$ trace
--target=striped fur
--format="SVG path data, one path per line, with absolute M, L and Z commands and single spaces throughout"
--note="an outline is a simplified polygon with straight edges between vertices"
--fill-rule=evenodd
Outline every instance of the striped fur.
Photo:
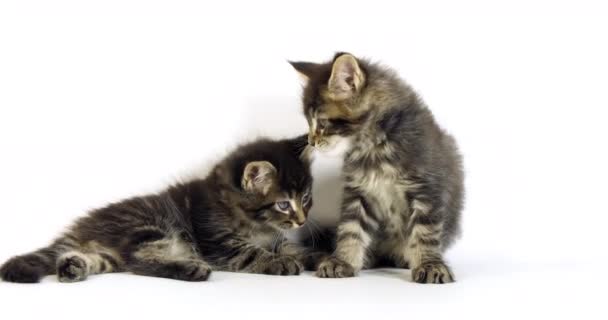
M 307 161 L 301 157 L 306 145 L 306 136 L 294 139 L 277 141 L 263 140 L 242 146 L 216 166 L 206 179 L 177 184 L 160 193 L 132 198 L 93 211 L 79 220 L 64 234 L 45 248 L 10 259 L 0 269 L 0 275 L 4 281 L 19 282 L 38 282 L 42 276 L 56 274 L 61 282 L 81 281 L 94 274 L 127 271 L 142 275 L 192 281 L 206 281 L 212 270 L 238 271 L 279 275 L 297 275 L 306 267 L 313 270 L 320 255 L 286 240 L 283 230 L 299 227 L 304 223 L 312 202 L 310 198 L 312 180 Z M 288 203 L 287 207 L 278 207 L 279 202 Z
M 460 219 L 464 194 L 461 158 L 454 139 L 438 127 L 431 113 L 414 91 L 387 68 L 356 58 L 349 54 L 340 53 L 329 63 L 292 62 L 293 67 L 309 79 L 303 94 L 304 113 L 310 125 L 309 143 L 322 151 L 346 143 L 351 147 L 346 151 L 343 173 L 345 184 L 341 221 L 337 229 L 337 242 L 334 254 L 323 262 L 317 272 L 319 277 L 353 277 L 360 269 L 372 267 L 380 261 L 390 261 L 396 266 L 411 267 L 413 280 L 420 283 L 440 283 L 451 282 L 455 279 L 441 255 L 459 233 Z

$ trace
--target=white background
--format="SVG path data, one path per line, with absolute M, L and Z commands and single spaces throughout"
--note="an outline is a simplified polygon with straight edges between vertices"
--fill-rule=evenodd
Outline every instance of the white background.
M 391 65 L 422 94 L 441 124 L 459 140 L 465 159 L 468 192 L 463 237 L 447 254 L 459 282 L 443 286 L 423 286 L 409 282 L 409 271 L 388 269 L 363 272 L 360 278 L 337 280 L 316 279 L 310 274 L 286 278 L 215 272 L 208 283 L 188 283 L 122 274 L 95 276 L 80 284 L 59 284 L 53 276 L 36 285 L 0 284 L 0 312 L 2 319 L 45 317 L 79 319 L 194 317 L 204 319 L 229 316 L 300 318 L 339 316 L 364 318 L 395 315 L 401 319 L 420 317 L 520 317 L 607 318 L 605 307 L 608 259 L 605 246 L 607 160 L 608 10 L 598 1 L 504 1 L 407 2 L 403 1 L 286 2 L 253 1 L 212 3 L 200 1 L 0 1 L 0 257 L 1 261 L 44 245 L 73 219 L 91 208 L 129 196 L 154 191 L 186 176 L 203 175 L 204 169 L 236 144 L 260 135 L 281 137 L 304 133 L 307 127 L 299 106 L 300 80 L 285 60 L 327 60 L 337 51 L 346 51 Z M 317 163 L 316 217 L 336 215 L 335 163 Z

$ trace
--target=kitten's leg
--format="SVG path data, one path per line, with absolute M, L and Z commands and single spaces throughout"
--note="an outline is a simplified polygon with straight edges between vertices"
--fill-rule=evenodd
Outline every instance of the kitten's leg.
M 412 202 L 412 212 L 409 229 L 409 237 L 405 251 L 412 271 L 412 280 L 419 283 L 448 283 L 454 281 L 454 277 L 450 269 L 443 260 L 441 248 L 441 236 L 443 228 L 442 224 L 441 213 L 433 209 L 425 200 L 414 199 Z
M 206 281 L 212 272 L 211 268 L 199 255 L 191 244 L 187 242 L 178 235 L 172 234 L 168 234 L 159 229 L 147 228 L 134 232 L 131 236 L 129 247 L 130 252 L 127 260 L 126 269 L 140 275 L 166 278 L 189 281 Z
M 39 281 L 42 276 L 54 274 L 58 274 L 59 281 L 64 282 L 71 282 L 84 280 L 89 274 L 116 271 L 120 268 L 118 255 L 107 249 L 102 248 L 99 244 L 91 242 L 83 246 L 81 242 L 71 233 L 68 233 L 53 242 L 50 246 L 28 254 L 15 257 L 6 262 L 1 268 L 0 273 L 5 281 L 30 283 Z
M 122 271 L 123 266 L 123 262 L 119 254 L 113 250 L 102 246 L 94 241 L 90 241 L 85 244 L 77 248 L 65 252 L 58 257 L 56 266 L 58 278 L 60 282 L 75 282 L 85 280 L 89 275 Z
M 219 263 L 224 266 L 223 269 L 230 271 L 246 272 L 262 274 L 277 275 L 298 275 L 303 269 L 303 265 L 295 258 L 291 256 L 279 253 L 274 253 L 265 249 L 249 243 L 244 240 L 235 238 L 227 233 L 222 240 L 219 240 L 222 244 L 224 256 Z
M 0 275 L 3 280 L 8 282 L 25 283 L 38 283 L 43 276 L 54 274 L 56 270 L 55 267 L 55 263 L 57 255 L 57 250 L 52 246 L 29 253 L 11 258 L 0 267 Z
M 201 259 L 160 260 L 143 259 L 135 262 L 129 266 L 131 271 L 136 274 L 140 275 L 196 282 L 208 280 L 212 270 L 210 266 L 206 262 Z
M 333 255 L 322 262 L 317 270 L 316 275 L 323 278 L 331 278 L 352 277 L 363 268 L 368 258 L 367 253 L 367 249 L 371 243 L 371 236 L 378 227 L 378 223 L 368 213 L 367 204 L 364 198 L 349 191 L 349 189 L 345 189 L 345 196 L 340 223 L 337 230 L 336 249 Z

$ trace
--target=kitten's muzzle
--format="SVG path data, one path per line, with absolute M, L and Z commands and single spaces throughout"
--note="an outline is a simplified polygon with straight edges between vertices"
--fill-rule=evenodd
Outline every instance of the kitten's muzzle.
M 280 224 L 280 226 L 282 229 L 289 230 L 297 229 L 303 226 L 305 224 L 303 223 L 299 223 L 295 221 L 291 220 L 293 221 L 288 221 Z
M 317 147 L 321 146 L 324 144 L 326 144 L 323 138 L 323 130 L 321 129 L 316 128 L 316 129 L 311 128 L 308 135 L 308 142 L 310 146 Z
M 309 133 L 308 137 L 308 141 L 309 145 L 313 146 L 314 147 L 318 146 L 320 142 L 320 138 L 318 134 L 314 133 Z
M 304 224 L 304 222 L 294 222 L 296 221 L 292 222 L 291 229 L 296 229 L 302 227 Z

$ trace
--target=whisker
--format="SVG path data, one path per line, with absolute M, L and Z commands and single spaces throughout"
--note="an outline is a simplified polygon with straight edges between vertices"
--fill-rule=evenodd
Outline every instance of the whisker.
M 277 253 L 279 249 L 278 246 L 280 237 L 282 234 L 282 233 L 279 229 L 273 236 L 271 247 L 272 252 L 273 252 Z
M 316 244 L 315 241 L 320 239 L 317 238 L 321 230 L 321 228 L 314 219 L 309 219 L 310 225 L 309 223 L 309 228 L 308 228 L 311 235 L 311 237 L 313 248 L 316 248 Z

